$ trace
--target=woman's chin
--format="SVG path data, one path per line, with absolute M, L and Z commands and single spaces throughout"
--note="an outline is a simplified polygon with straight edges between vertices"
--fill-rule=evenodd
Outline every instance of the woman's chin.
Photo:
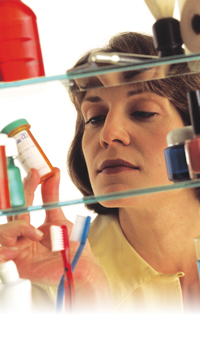
M 138 197 L 130 197 L 130 194 L 126 196 L 120 195 L 119 199 L 118 196 L 116 193 L 112 195 L 110 196 L 108 192 L 107 194 L 102 194 L 103 197 L 104 195 L 108 198 L 104 200 L 100 200 L 99 203 L 103 206 L 109 208 L 117 208 L 129 206 L 133 206 L 134 204 L 134 203 L 138 202 Z M 118 192 L 123 192 L 123 190 L 122 190 Z M 109 199 L 109 195 L 110 197 Z
M 99 200 L 98 202 L 103 206 L 109 208 L 123 208 L 130 207 L 137 208 L 139 211 L 139 208 L 145 205 L 145 207 L 149 205 L 152 206 L 153 203 L 158 206 L 160 202 L 164 200 L 165 202 L 170 196 L 171 193 L 172 195 L 179 190 L 174 190 L 172 192 L 166 191 L 168 192 L 162 192 L 145 194 L 145 196 L 135 195 L 131 196 L 131 190 L 136 190 L 134 189 L 119 189 L 121 190 L 111 192 L 107 192 L 103 194 L 101 194 L 102 198 L 105 194 L 106 199 Z M 116 193 L 120 192 L 120 194 Z M 122 193 L 125 192 L 125 194 Z
M 101 205 L 102 205 L 109 208 L 117 208 L 122 207 L 127 205 L 130 206 L 133 202 L 133 198 L 134 197 L 130 198 L 130 191 L 135 189 L 131 189 L 127 186 L 123 184 L 114 184 L 114 185 L 106 187 L 106 189 L 103 189 L 103 191 L 96 193 L 95 196 L 99 196 L 104 197 L 106 198 L 98 201 Z M 128 192 L 127 194 L 125 193 Z

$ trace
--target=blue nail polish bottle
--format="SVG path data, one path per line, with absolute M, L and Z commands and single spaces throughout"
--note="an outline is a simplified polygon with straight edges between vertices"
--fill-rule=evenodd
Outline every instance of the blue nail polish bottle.
M 186 140 L 193 139 L 193 130 L 192 126 L 186 126 L 182 128 L 175 129 L 169 132 L 167 136 L 167 140 L 168 148 L 166 148 L 164 152 L 167 169 L 168 175 L 169 180 L 176 182 L 190 180 L 190 177 L 188 167 L 186 160 L 185 150 L 184 145 Z

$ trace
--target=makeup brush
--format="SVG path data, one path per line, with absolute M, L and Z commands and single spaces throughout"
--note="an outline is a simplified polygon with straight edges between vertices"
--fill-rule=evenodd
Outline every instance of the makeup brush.
M 181 18 L 182 12 L 184 8 L 186 1 L 187 0 L 177 0 L 178 7 L 180 15 L 180 19 Z M 190 54 L 191 52 L 184 43 L 185 47 L 185 52 L 186 54 Z M 180 30 L 182 33 L 181 28 L 182 26 L 180 22 Z M 184 37 L 182 34 L 182 36 L 184 42 Z M 191 37 L 191 34 L 190 35 Z
M 155 48 L 158 50 L 158 55 L 161 57 L 176 55 L 185 53 L 182 47 L 183 42 L 181 37 L 180 28 L 180 24 L 177 19 L 173 18 L 174 9 L 175 5 L 175 0 L 144 0 L 150 11 L 156 20 L 152 28 L 153 32 Z
M 144 0 L 150 11 L 156 20 L 168 17 L 173 17 L 174 10 L 175 6 L 175 0 L 161 0 L 163 1 L 157 0 Z

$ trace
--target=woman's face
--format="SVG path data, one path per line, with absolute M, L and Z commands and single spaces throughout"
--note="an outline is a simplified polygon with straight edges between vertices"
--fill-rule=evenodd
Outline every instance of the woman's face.
M 87 166 L 91 185 L 95 195 L 105 194 L 111 192 L 128 190 L 167 184 L 171 183 L 168 178 L 164 155 L 164 149 L 167 147 L 166 136 L 172 129 L 179 128 L 184 126 L 182 119 L 175 107 L 165 98 L 151 92 L 141 92 L 140 84 L 131 84 L 122 86 L 94 89 L 87 91 L 82 104 L 82 111 L 85 121 L 85 130 L 82 141 L 83 152 Z

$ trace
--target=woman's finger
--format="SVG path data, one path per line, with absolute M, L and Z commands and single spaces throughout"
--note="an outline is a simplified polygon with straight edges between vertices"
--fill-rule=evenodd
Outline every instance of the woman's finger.
M 34 197 L 34 194 L 36 189 L 39 184 L 40 180 L 40 176 L 38 171 L 35 169 L 33 168 L 29 170 L 27 176 L 25 177 L 23 182 L 26 204 L 28 206 L 32 205 Z
M 20 252 L 19 248 L 15 247 L 5 247 L 1 246 L 0 249 L 0 263 L 6 262 L 7 261 L 16 259 L 17 255 L 18 257 Z
M 18 246 L 17 242 L 18 238 L 23 236 L 24 237 L 28 238 L 34 241 L 41 241 L 43 236 L 43 233 L 39 230 L 35 228 L 26 221 L 24 220 L 18 220 L 16 221 L 7 223 L 7 224 L 0 225 L 0 243 L 1 245 L 9 247 Z
M 55 174 L 51 177 L 42 183 L 41 187 L 41 191 L 43 203 L 54 202 L 58 202 L 59 200 L 59 193 L 60 175 L 60 171 L 58 168 L 54 168 Z M 46 211 L 46 222 L 52 222 L 58 220 L 65 220 L 66 222 L 66 218 L 61 208 L 57 208 L 50 210 Z

